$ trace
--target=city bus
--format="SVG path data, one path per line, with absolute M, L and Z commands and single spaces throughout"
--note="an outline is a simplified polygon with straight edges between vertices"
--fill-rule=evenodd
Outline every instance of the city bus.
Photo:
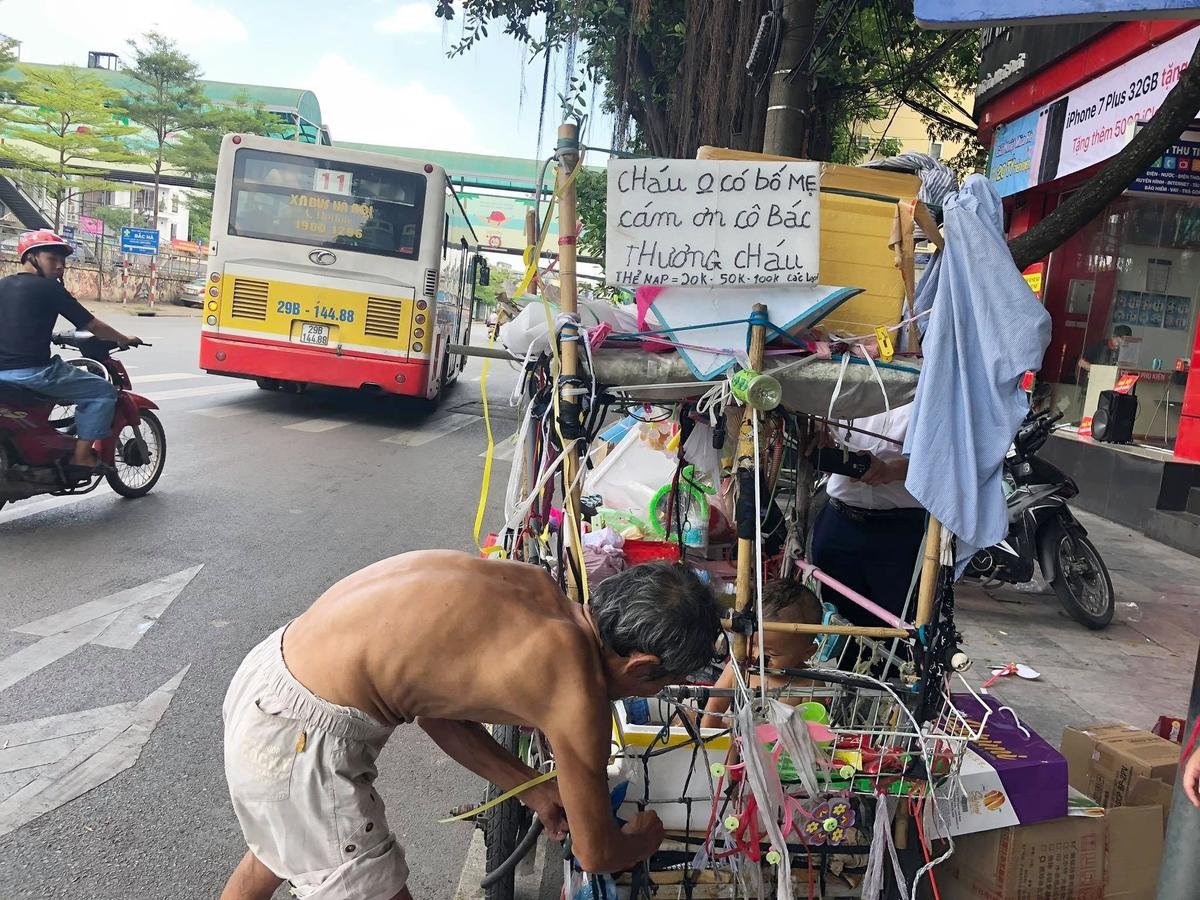
M 208 373 L 254 379 L 262 389 L 299 391 L 313 384 L 391 393 L 436 401 L 464 368 L 467 357 L 449 352 L 451 344 L 468 345 L 476 267 L 487 265 L 465 238 L 451 241 L 446 204 L 455 201 L 445 170 L 433 164 L 353 150 L 230 133 L 222 140 L 215 186 L 211 238 L 200 346 L 200 367 Z

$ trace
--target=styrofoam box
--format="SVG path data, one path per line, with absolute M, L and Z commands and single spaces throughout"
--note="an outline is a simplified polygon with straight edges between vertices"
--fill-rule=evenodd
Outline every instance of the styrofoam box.
M 621 782 L 628 782 L 625 801 L 617 813 L 623 819 L 631 819 L 639 810 L 639 802 L 649 797 L 645 808 L 657 812 L 666 829 L 677 831 L 705 831 L 709 817 L 716 779 L 710 773 L 710 764 L 725 761 L 730 745 L 730 737 L 726 729 L 699 729 L 704 745 L 703 749 L 696 747 L 686 729 L 675 725 L 664 737 L 660 704 L 651 700 L 650 706 L 653 725 L 634 725 L 627 722 L 624 705 L 618 701 L 615 705 L 620 730 L 624 735 L 624 753 L 618 748 L 619 730 L 614 726 L 614 753 L 619 755 L 609 770 L 610 790 L 615 790 Z M 677 748 L 661 753 L 654 752 L 669 747 Z M 655 753 L 645 758 L 647 750 Z

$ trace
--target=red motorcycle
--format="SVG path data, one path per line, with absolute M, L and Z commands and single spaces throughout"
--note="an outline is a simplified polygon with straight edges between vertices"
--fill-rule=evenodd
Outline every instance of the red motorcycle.
M 137 498 L 151 491 L 161 475 L 165 463 L 166 441 L 163 426 L 153 411 L 158 408 L 153 402 L 132 392 L 131 380 L 123 364 L 111 356 L 119 346 L 81 331 L 54 334 L 52 341 L 56 346 L 76 348 L 82 356 L 69 362 L 109 381 L 119 390 L 110 434 L 95 443 L 96 452 L 106 471 L 81 478 L 72 475 L 68 465 L 75 442 L 73 407 L 56 406 L 52 400 L 34 392 L 0 382 L 0 504 L 43 494 L 59 495 L 84 494 L 96 489 L 103 478 L 120 495 Z

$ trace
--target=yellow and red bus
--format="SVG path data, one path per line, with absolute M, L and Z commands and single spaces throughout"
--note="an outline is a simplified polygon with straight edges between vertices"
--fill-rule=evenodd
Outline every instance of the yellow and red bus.
M 231 133 L 222 141 L 215 187 L 210 251 L 200 348 L 200 367 L 209 373 L 255 379 L 261 388 L 299 390 L 310 384 L 372 390 L 436 400 L 466 364 L 464 356 L 449 353 L 450 344 L 468 344 L 476 265 L 486 265 L 464 238 L 451 246 L 446 205 L 452 190 L 445 171 L 438 165 L 346 149 Z

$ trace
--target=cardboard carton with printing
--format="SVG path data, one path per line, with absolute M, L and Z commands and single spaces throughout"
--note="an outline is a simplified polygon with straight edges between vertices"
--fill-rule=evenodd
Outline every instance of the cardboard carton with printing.
M 1061 752 L 1067 760 L 1070 784 L 1106 808 L 1128 805 L 1130 792 L 1139 778 L 1155 780 L 1173 786 L 1178 768 L 1180 747 L 1149 732 L 1121 723 L 1082 727 L 1068 727 L 1063 734 Z

